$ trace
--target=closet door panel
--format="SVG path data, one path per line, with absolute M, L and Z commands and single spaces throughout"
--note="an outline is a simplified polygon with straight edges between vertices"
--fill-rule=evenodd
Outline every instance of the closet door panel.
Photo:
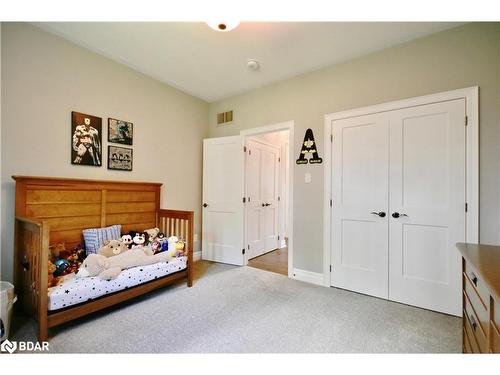
M 465 104 L 464 99 L 398 110 L 390 113 L 390 182 L 389 187 L 390 205 L 389 228 L 389 298 L 395 301 L 456 315 L 461 315 L 460 299 L 460 257 L 454 243 L 465 241 Z
M 332 148 L 332 187 L 333 191 L 332 224 L 332 270 L 331 277 L 332 285 L 338 287 L 384 298 L 388 297 L 388 220 L 387 216 L 388 198 L 388 114 L 377 114 L 332 122 L 333 143 Z

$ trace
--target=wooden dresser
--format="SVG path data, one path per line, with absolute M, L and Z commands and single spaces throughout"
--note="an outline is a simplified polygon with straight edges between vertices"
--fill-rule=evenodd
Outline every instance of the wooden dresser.
M 457 247 L 462 254 L 463 318 L 463 353 L 500 353 L 500 246 L 495 246 L 475 244 L 458 243 Z

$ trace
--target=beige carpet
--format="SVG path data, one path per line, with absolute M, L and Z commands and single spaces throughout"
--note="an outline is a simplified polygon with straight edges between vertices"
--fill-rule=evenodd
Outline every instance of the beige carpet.
M 50 352 L 90 353 L 121 352 L 164 353 L 185 352 L 190 353 L 213 352 L 237 353 L 284 352 L 322 352 L 339 353 L 343 352 L 390 353 L 456 353 L 461 351 L 461 320 L 458 318 L 337 289 L 317 286 L 289 279 L 284 276 L 254 268 L 199 262 L 197 266 L 198 279 L 192 288 L 187 288 L 185 283 L 162 289 L 117 307 L 82 318 L 51 330 Z M 33 322 L 16 319 L 14 340 L 26 340 L 35 338 L 35 326 Z

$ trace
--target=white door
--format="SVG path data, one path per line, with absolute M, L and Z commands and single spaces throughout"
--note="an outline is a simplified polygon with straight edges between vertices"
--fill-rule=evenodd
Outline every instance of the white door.
M 389 130 L 387 114 L 376 114 L 332 122 L 333 143 L 332 148 L 332 196 L 333 200 L 332 211 L 332 262 L 331 285 L 383 298 L 388 298 L 388 148 Z
M 465 157 L 465 100 L 462 99 L 394 111 L 390 113 L 390 164 L 389 205 L 390 209 L 389 222 L 389 299 L 396 301 L 455 315 L 461 315 L 461 258 L 455 246 L 456 243 L 465 241 Z
M 247 225 L 248 259 L 250 259 L 275 249 L 278 247 L 278 220 L 279 172 L 279 148 L 262 142 L 257 139 L 250 139 L 247 143 L 246 194 L 247 200 Z
M 203 196 L 202 237 L 202 259 L 237 265 L 244 265 L 243 244 L 243 174 L 243 161 L 244 154 L 241 136 L 234 136 L 230 137 L 204 139 L 203 156 Z

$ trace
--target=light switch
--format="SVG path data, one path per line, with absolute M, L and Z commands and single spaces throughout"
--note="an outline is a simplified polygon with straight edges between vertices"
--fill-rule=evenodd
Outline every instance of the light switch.
M 305 173 L 305 183 L 311 183 L 311 174 L 309 173 Z

